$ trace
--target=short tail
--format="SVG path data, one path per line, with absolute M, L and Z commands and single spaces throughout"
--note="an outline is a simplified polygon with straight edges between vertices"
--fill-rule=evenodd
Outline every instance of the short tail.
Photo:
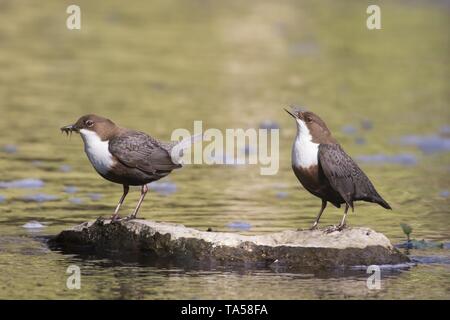
M 185 150 L 191 147 L 195 142 L 202 141 L 203 139 L 203 133 L 200 133 L 183 139 L 177 143 L 173 146 L 170 152 L 171 160 L 176 164 L 182 164 L 183 157 L 184 151 Z

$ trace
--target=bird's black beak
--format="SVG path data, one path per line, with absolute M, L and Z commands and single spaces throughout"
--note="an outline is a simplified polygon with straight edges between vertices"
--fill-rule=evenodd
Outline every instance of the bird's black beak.
M 61 132 L 66 133 L 68 135 L 75 131 L 75 132 L 79 132 L 78 127 L 77 129 L 76 125 L 68 125 L 66 126 L 65 126 L 61 128 L 60 127 Z
M 297 118 L 294 114 L 285 108 L 284 109 L 285 111 L 295 119 Z

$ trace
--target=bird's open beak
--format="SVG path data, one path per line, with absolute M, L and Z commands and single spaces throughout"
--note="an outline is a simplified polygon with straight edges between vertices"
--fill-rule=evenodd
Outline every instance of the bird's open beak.
M 60 127 L 61 132 L 66 133 L 68 135 L 72 133 L 73 132 L 77 132 L 77 133 L 79 132 L 78 128 L 74 125 L 69 125 L 65 126 L 61 128 Z
M 294 114 L 285 108 L 284 109 L 285 111 L 295 119 L 297 118 Z

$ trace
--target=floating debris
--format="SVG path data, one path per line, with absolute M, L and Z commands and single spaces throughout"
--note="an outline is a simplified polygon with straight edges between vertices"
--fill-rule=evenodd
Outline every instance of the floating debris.
M 422 264 L 450 264 L 450 256 L 446 256 L 434 255 L 432 256 L 415 256 L 411 257 L 411 260 L 414 262 Z
M 13 154 L 17 152 L 18 150 L 18 149 L 15 145 L 9 144 L 5 145 L 4 145 L 2 149 L 5 153 Z
M 355 143 L 359 145 L 363 145 L 366 144 L 366 141 L 364 137 L 356 137 L 355 139 Z
M 360 155 L 354 158 L 359 162 L 363 163 L 376 164 L 390 164 L 411 165 L 416 165 L 418 161 L 416 156 L 413 154 L 401 154 L 393 155 L 377 154 L 372 155 Z
M 247 222 L 239 221 L 235 221 L 228 223 L 226 226 L 229 228 L 234 229 L 245 230 L 249 230 L 251 228 L 251 224 Z
M 446 198 L 450 196 L 450 191 L 446 190 L 444 190 L 440 192 L 440 196 Z
M 373 127 L 373 123 L 372 121 L 368 119 L 365 119 L 361 121 L 361 128 L 365 130 L 371 130 Z
M 380 269 L 387 270 L 406 269 L 408 269 L 413 266 L 417 264 L 413 262 L 412 263 L 410 261 L 409 263 L 389 264 L 381 265 L 377 265 Z M 356 265 L 354 266 L 350 266 L 350 269 L 355 270 L 367 270 L 368 266 L 366 265 Z
M 96 193 L 89 193 L 88 196 L 92 201 L 99 201 L 103 196 L 102 194 Z
M 450 138 L 437 135 L 419 136 L 421 135 L 408 135 L 400 138 L 399 143 L 406 146 L 414 146 L 421 150 L 424 154 L 431 154 L 441 152 L 446 152 L 450 151 Z
M 446 125 L 441 127 L 439 132 L 441 136 L 448 137 L 450 137 L 450 125 Z
M 66 172 L 64 173 L 70 172 L 72 171 L 72 167 L 69 165 L 61 165 L 59 168 L 59 170 L 62 172 Z
M 79 190 L 74 186 L 65 186 L 64 188 L 64 192 L 71 194 L 73 194 L 77 192 Z
M 23 225 L 22 227 L 28 229 L 38 229 L 46 227 L 46 226 L 37 221 L 33 220 L 32 220 Z
M 356 127 L 355 127 L 352 125 L 346 125 L 344 126 L 343 126 L 341 130 L 342 130 L 343 133 L 351 135 L 355 134 L 357 131 Z
M 280 191 L 276 193 L 276 197 L 279 199 L 284 199 L 288 197 L 289 193 L 284 191 Z
M 4 181 L 0 181 L 0 189 L 4 189 L 25 188 L 29 188 L 31 189 L 36 188 L 40 188 L 44 186 L 44 182 L 42 180 L 38 179 L 18 179 L 20 180 Z
M 280 127 L 278 123 L 274 121 L 270 120 L 263 120 L 259 125 L 259 129 L 265 129 L 269 130 L 274 129 L 280 129 Z
M 420 250 L 438 248 L 442 248 L 444 247 L 442 243 L 435 242 L 431 241 L 421 240 L 413 240 L 415 239 L 408 241 L 395 245 L 395 247 L 399 248 L 414 249 Z
M 177 187 L 175 183 L 169 182 L 154 182 L 148 184 L 149 189 L 154 191 L 159 194 L 164 195 L 169 195 L 176 192 L 177 191 Z
M 56 196 L 47 194 L 39 193 L 38 194 L 28 195 L 21 198 L 21 200 L 28 202 L 43 202 L 54 201 L 60 199 Z
M 74 204 L 82 204 L 84 202 L 83 199 L 76 197 L 71 197 L 73 198 L 69 198 L 69 201 Z

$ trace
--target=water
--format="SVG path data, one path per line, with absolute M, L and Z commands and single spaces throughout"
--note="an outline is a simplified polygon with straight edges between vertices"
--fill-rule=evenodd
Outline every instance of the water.
M 450 126 L 448 36 L 449 6 L 441 1 L 383 4 L 383 30 L 369 32 L 365 27 L 365 4 L 358 1 L 339 3 L 331 1 L 255 1 L 250 4 L 240 1 L 141 1 L 140 5 L 129 6 L 120 1 L 97 2 L 77 1 L 82 10 L 82 31 L 67 31 L 65 7 L 58 1 L 1 1 L 0 56 L 0 154 L 1 181 L 40 179 L 45 183 L 40 189 L 0 188 L 0 298 L 144 298 L 148 299 L 191 298 L 377 298 L 381 299 L 428 298 L 448 299 L 450 295 L 448 249 L 418 250 L 410 254 L 445 258 L 420 260 L 426 262 L 410 268 L 382 272 L 382 290 L 367 290 L 364 270 L 290 273 L 280 270 L 192 270 L 179 266 L 155 265 L 146 261 L 125 261 L 113 258 L 66 254 L 48 249 L 46 239 L 65 228 L 112 213 L 122 191 L 121 186 L 106 182 L 94 172 L 83 152 L 81 139 L 75 135 L 70 138 L 60 134 L 58 128 L 73 122 L 84 113 L 97 113 L 111 118 L 122 126 L 140 129 L 167 141 L 175 128 L 192 129 L 194 120 L 204 120 L 204 128 L 258 128 L 263 123 L 274 123 L 280 127 L 280 172 L 274 176 L 260 176 L 258 166 L 190 166 L 174 172 L 148 195 L 140 213 L 143 218 L 179 223 L 200 229 L 256 234 L 310 226 L 320 206 L 320 201 L 301 189 L 290 168 L 290 150 L 295 130 L 294 123 L 282 108 L 291 105 L 306 106 L 323 117 L 335 136 L 353 157 L 364 156 L 372 161 L 360 163 L 379 191 L 394 208 L 392 212 L 371 204 L 358 203 L 355 214 L 348 215 L 352 226 L 367 226 L 384 233 L 396 244 L 405 240 L 399 224 L 403 222 L 413 226 L 412 239 L 450 242 L 449 197 L 441 196 L 449 189 L 450 157 L 448 150 L 440 147 L 447 137 L 441 129 Z M 68 290 L 66 269 L 72 263 L 81 267 L 82 290 Z M 403 137 L 437 137 L 432 147 L 441 152 L 424 152 L 423 145 L 397 143 Z M 323 215 L 322 225 L 335 224 L 341 219 L 342 211 L 329 207 Z M 130 213 L 138 199 L 139 191 L 132 189 L 123 207 L 123 213 Z M 22 226 L 33 221 L 46 227 L 26 229 Z M 404 154 L 415 161 L 390 161 Z M 247 228 L 230 228 L 236 220 Z M 342 131 L 352 126 L 352 135 Z

